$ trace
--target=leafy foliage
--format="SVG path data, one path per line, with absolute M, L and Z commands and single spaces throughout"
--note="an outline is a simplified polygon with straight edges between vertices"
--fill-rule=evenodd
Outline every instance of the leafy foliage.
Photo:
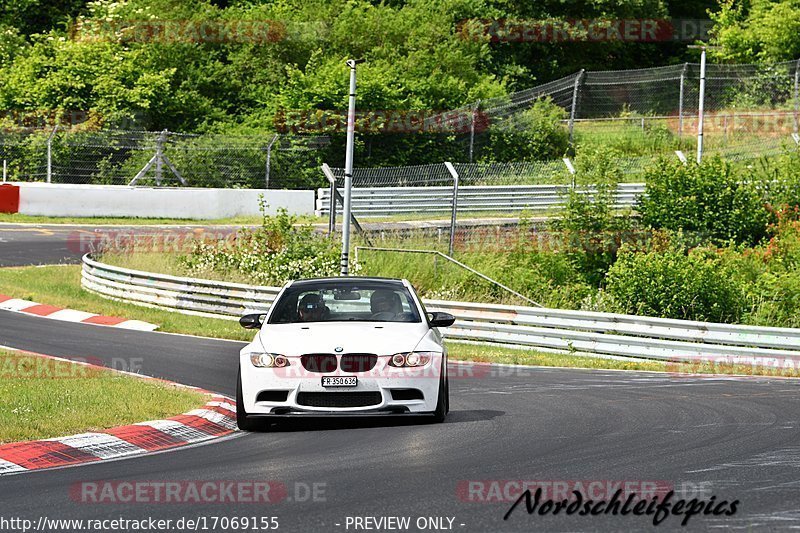
M 550 97 L 536 101 L 528 110 L 491 125 L 488 130 L 490 148 L 482 154 L 484 161 L 525 161 L 555 159 L 564 156 L 569 146 L 568 130 L 558 121 L 567 117 L 565 109 L 554 105 Z
M 627 247 L 622 248 L 618 259 L 608 272 L 605 289 L 623 312 L 659 317 L 717 322 L 737 322 L 745 310 L 745 298 L 738 284 L 734 281 L 730 268 L 717 258 L 714 249 L 695 249 L 688 253 L 680 246 L 669 244 L 666 249 L 637 252 Z
M 721 0 L 719 10 L 710 14 L 715 23 L 713 44 L 722 48 L 711 52 L 724 60 L 741 62 L 794 60 L 800 57 L 800 4 L 794 0 L 751 0 L 747 2 L 738 2 L 734 0 Z
M 698 165 L 692 162 L 686 165 L 673 161 L 662 160 L 645 171 L 646 191 L 638 206 L 644 223 L 655 229 L 681 230 L 695 235 L 700 243 L 706 239 L 721 244 L 730 241 L 752 245 L 758 242 L 765 236 L 770 214 L 765 208 L 764 192 L 758 180 L 735 174 L 730 164 L 718 158 L 711 158 Z
M 620 245 L 633 236 L 631 218 L 625 214 L 618 213 L 615 208 L 617 187 L 621 179 L 621 171 L 615 162 L 615 153 L 594 153 L 588 152 L 580 156 L 576 161 L 576 187 L 572 188 L 567 194 L 563 215 L 552 223 L 553 229 L 559 233 L 564 242 L 565 253 L 572 263 L 585 277 L 588 282 L 596 286 L 600 285 L 609 267 L 614 263 Z
M 339 262 L 338 250 L 331 240 L 313 232 L 310 224 L 299 225 L 295 217 L 282 208 L 276 216 L 265 215 L 266 207 L 262 200 L 263 221 L 261 227 L 254 229 L 242 228 L 233 243 L 222 241 L 213 243 L 197 242 L 191 253 L 183 258 L 183 264 L 192 274 L 199 275 L 210 272 L 225 274 L 233 271 L 247 276 L 255 282 L 264 285 L 282 285 L 289 280 L 336 275 Z

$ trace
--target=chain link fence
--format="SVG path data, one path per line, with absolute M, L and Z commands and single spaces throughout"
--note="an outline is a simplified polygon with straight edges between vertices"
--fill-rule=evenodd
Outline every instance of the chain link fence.
M 81 183 L 119 185 L 300 189 L 320 186 L 324 181 L 319 172 L 319 166 L 324 160 L 331 143 L 329 136 L 245 136 L 184 134 L 165 131 L 159 132 L 111 130 L 90 131 L 70 130 L 55 128 L 0 133 L 0 157 L 6 164 L 5 179 L 9 181 L 43 181 L 55 183 Z
M 619 163 L 629 182 L 657 155 L 673 156 L 674 150 L 684 150 L 689 158 L 697 142 L 700 65 L 688 63 L 653 68 L 621 71 L 584 71 L 502 97 L 475 102 L 444 113 L 425 113 L 423 122 L 387 132 L 363 131 L 356 136 L 355 159 L 359 167 L 357 177 L 384 186 L 434 179 L 419 171 L 420 165 L 448 162 L 476 165 L 461 178 L 465 184 L 555 184 L 569 181 L 559 156 L 579 154 L 590 147 L 623 153 Z M 289 189 L 327 187 L 319 165 L 343 166 L 345 139 L 343 131 L 269 134 L 258 136 L 110 130 L 88 131 L 79 128 L 34 128 L 0 131 L 0 157 L 5 163 L 6 180 L 161 186 L 226 187 Z M 707 155 L 720 154 L 735 162 L 770 156 L 796 145 L 791 136 L 798 133 L 800 60 L 766 65 L 707 65 L 705 98 L 704 149 Z M 506 148 L 510 137 L 503 133 L 531 126 L 521 119 L 546 97 L 564 113 L 555 126 L 569 142 L 569 149 L 546 157 Z M 379 177 L 369 175 L 368 167 L 393 167 Z M 525 136 L 515 142 L 528 143 Z

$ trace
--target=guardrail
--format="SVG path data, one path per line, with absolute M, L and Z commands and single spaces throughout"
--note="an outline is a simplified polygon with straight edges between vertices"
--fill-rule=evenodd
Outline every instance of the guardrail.
M 546 212 L 558 209 L 563 205 L 566 192 L 572 187 L 568 185 L 510 185 L 506 186 L 459 186 L 458 191 L 458 212 Z M 361 217 L 423 212 L 428 213 L 451 213 L 452 207 L 453 186 L 432 186 L 428 187 L 388 187 L 352 188 L 352 208 L 355 215 Z M 644 193 L 645 183 L 619 183 L 616 199 L 616 208 L 634 207 L 638 197 Z M 317 217 L 330 214 L 330 188 L 321 188 L 317 190 L 316 210 Z M 591 194 L 592 189 L 586 191 Z
M 778 328 L 698 322 L 615 314 L 451 301 L 424 300 L 427 310 L 449 312 L 457 317 L 457 323 L 443 331 L 447 339 L 514 346 L 534 347 L 543 350 L 670 360 L 722 359 L 729 361 L 771 360 L 781 362 L 792 360 L 800 361 L 800 329 Z M 97 262 L 88 254 L 83 258 L 82 284 L 85 289 L 104 296 L 133 303 L 164 308 L 186 313 L 234 319 L 249 311 L 265 312 L 279 291 L 276 287 L 255 286 L 165 275 L 127 269 Z

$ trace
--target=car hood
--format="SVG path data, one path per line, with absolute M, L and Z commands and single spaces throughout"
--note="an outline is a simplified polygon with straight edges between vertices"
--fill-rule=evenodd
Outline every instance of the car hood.
M 336 347 L 341 348 L 341 353 L 371 353 L 379 355 L 389 355 L 406 351 L 412 351 L 428 332 L 428 325 L 424 323 L 329 322 L 327 323 L 309 323 L 265 325 L 258 334 L 258 339 L 265 351 L 290 356 L 297 356 L 309 353 L 335 353 Z

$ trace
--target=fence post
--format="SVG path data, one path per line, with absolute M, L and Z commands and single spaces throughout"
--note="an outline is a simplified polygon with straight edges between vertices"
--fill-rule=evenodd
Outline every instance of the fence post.
M 5 183 L 7 180 L 7 160 L 5 159 L 3 159 L 3 182 Z
M 473 162 L 474 145 L 475 133 L 476 120 L 477 112 L 480 106 L 480 100 L 478 100 L 474 106 L 472 111 L 472 115 L 470 131 L 469 156 L 469 163 Z
M 160 185 L 162 181 L 163 173 L 163 146 L 167 139 L 168 131 L 167 129 L 164 129 L 159 136 L 156 142 L 155 178 L 158 185 Z
M 798 93 L 800 85 L 800 59 L 798 59 L 795 69 L 794 82 L 794 127 L 793 131 L 796 135 L 799 129 L 798 118 L 798 113 L 800 110 L 800 102 Z
M 266 156 L 265 177 L 265 189 L 269 189 L 270 174 L 271 160 L 271 153 L 273 145 L 278 138 L 278 133 L 275 133 L 272 138 L 268 144 L 266 150 L 267 152 Z
M 52 183 L 52 140 L 58 129 L 58 124 L 56 124 L 53 129 L 47 140 L 47 148 L 46 175 L 46 183 Z
M 684 63 L 680 78 L 679 97 L 679 107 L 678 111 L 679 115 L 679 123 L 678 127 L 679 141 L 682 141 L 683 123 L 684 92 L 685 90 L 685 80 L 688 69 L 688 63 Z
M 579 92 L 581 86 L 585 75 L 585 69 L 582 69 L 576 76 L 574 84 L 569 121 L 569 140 L 570 148 L 574 148 L 574 122 L 577 116 L 577 111 Z
M 453 179 L 453 184 L 452 207 L 450 232 L 449 247 L 449 251 L 448 255 L 453 256 L 455 234 L 456 230 L 458 202 L 459 180 L 459 176 L 451 162 L 444 162 L 445 166 Z
M 700 72 L 699 103 L 698 120 L 697 153 L 696 161 L 699 165 L 702 161 L 704 138 L 704 110 L 706 71 L 706 48 L 702 47 L 701 57 Z

